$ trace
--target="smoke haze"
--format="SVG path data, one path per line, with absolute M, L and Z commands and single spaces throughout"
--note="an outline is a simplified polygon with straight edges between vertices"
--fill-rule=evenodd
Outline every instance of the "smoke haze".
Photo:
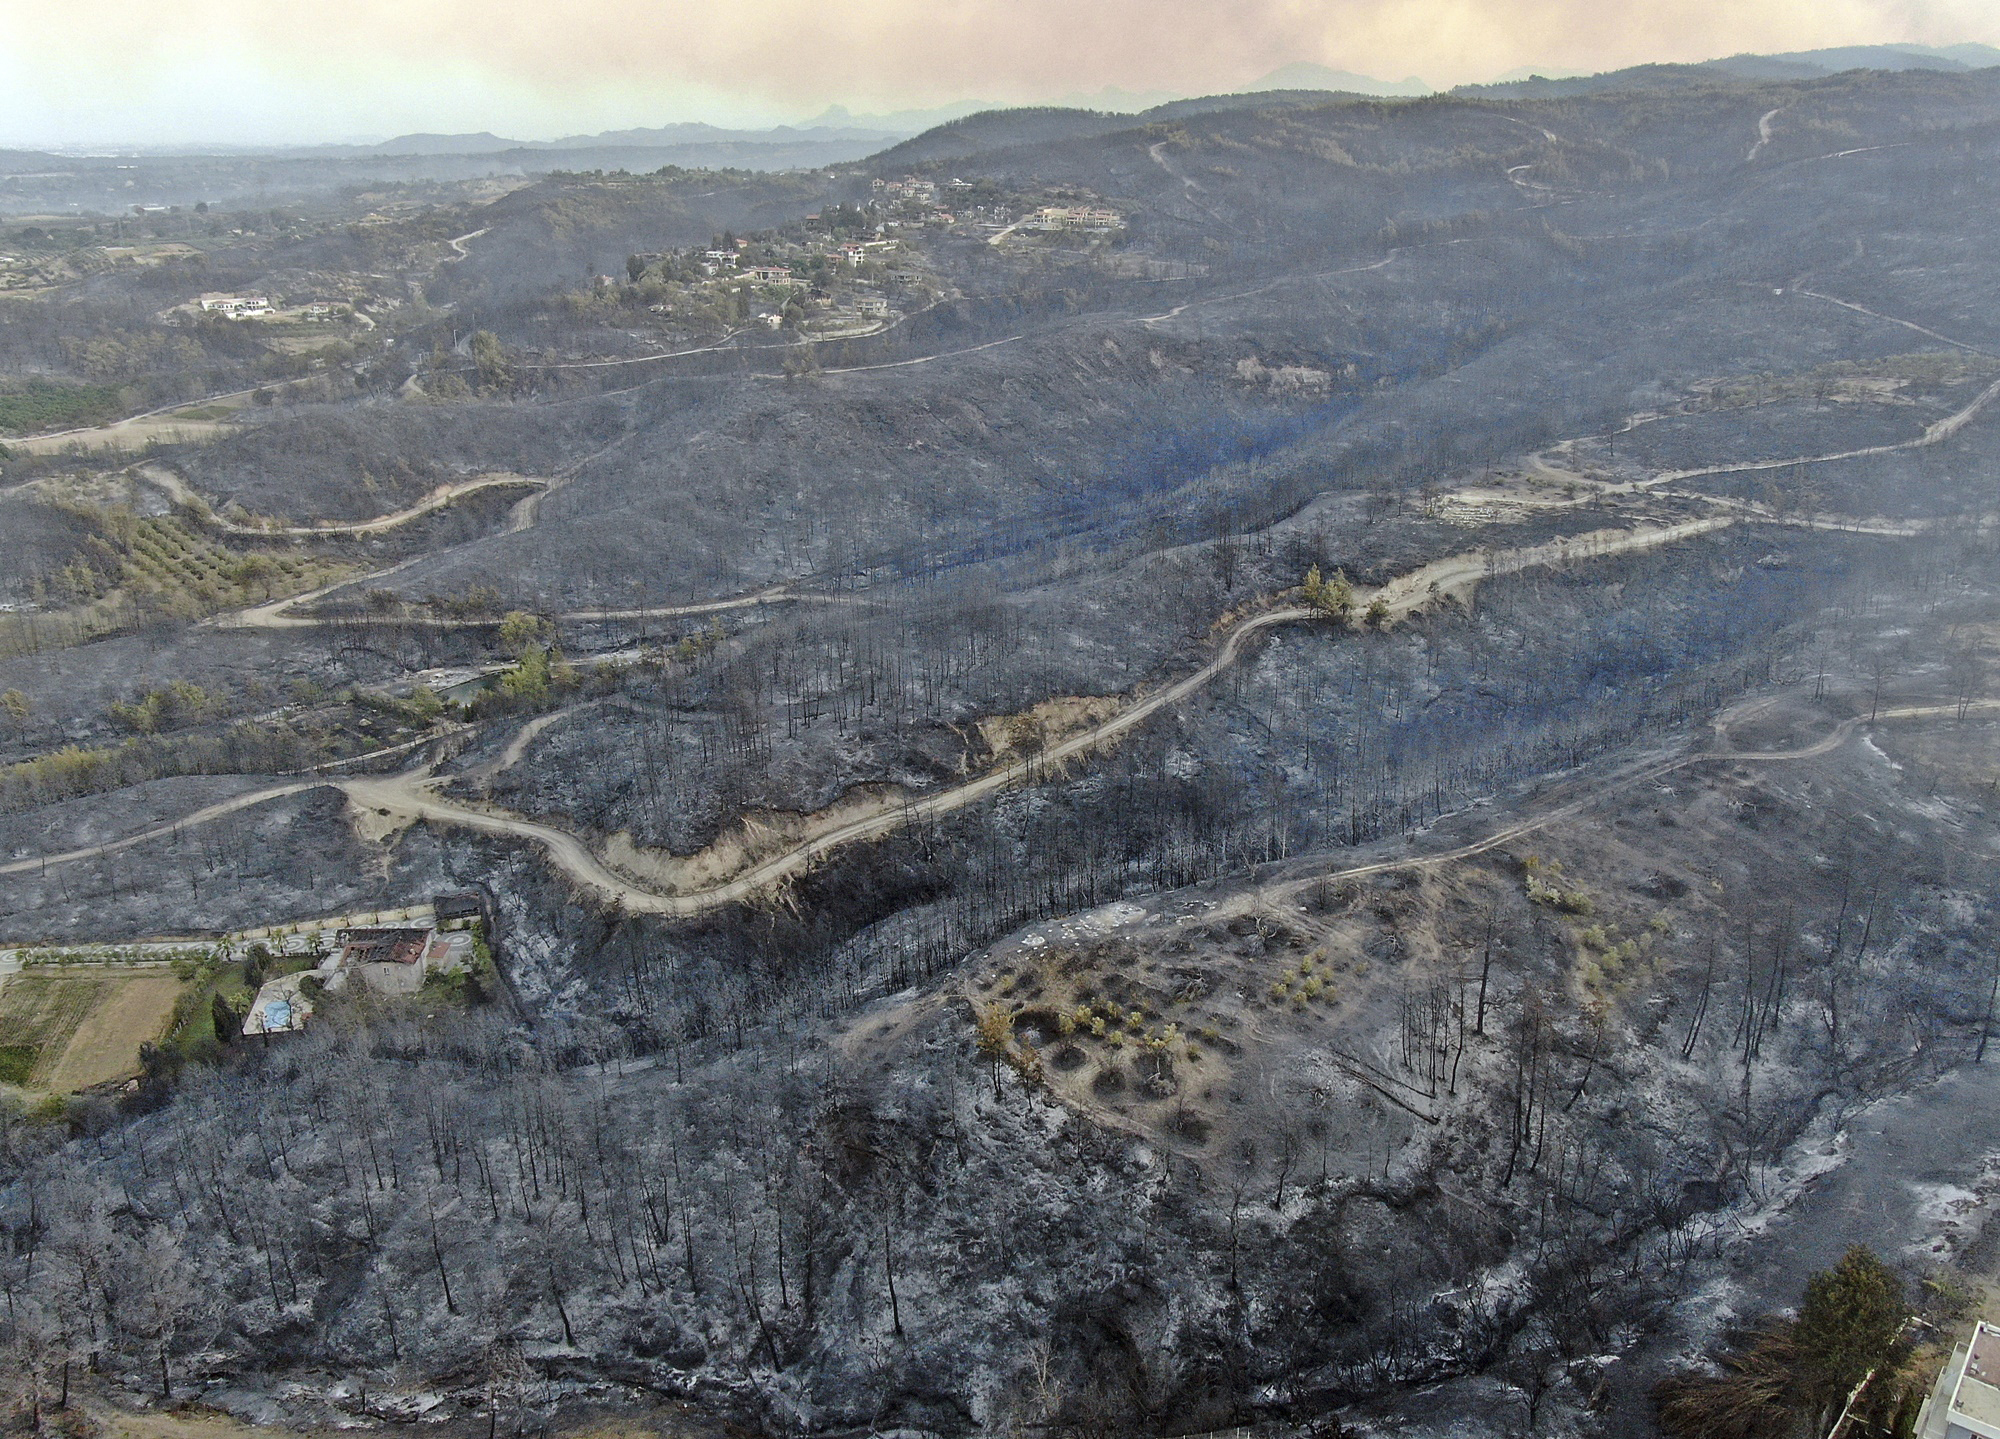
M 1303 60 L 1385 77 L 1420 75 L 1437 86 L 1487 79 L 1522 66 L 1591 71 L 1648 61 L 1697 60 L 1735 53 L 1883 42 L 2000 41 L 2000 10 L 1982 0 L 1620 0 L 926 0 L 740 0 L 727 6 L 679 0 L 352 0 L 333 8 L 284 0 L 76 0 L 63 6 L 0 0 L 0 142 L 323 140 L 412 129 L 493 129 L 530 139 L 608 126 L 700 118 L 731 125 L 795 121 L 836 102 L 857 110 L 935 105 L 972 97 L 1022 104 L 1104 87 L 1193 94 L 1233 88 L 1283 64 Z

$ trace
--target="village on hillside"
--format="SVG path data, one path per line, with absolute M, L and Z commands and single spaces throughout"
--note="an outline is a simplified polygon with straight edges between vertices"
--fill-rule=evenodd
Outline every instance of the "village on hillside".
M 791 330 L 810 339 L 853 339 L 880 332 L 901 317 L 935 302 L 946 290 L 916 241 L 928 232 L 1027 241 L 1037 237 L 1099 241 L 1127 229 L 1126 217 L 1087 192 L 1070 189 L 1019 194 L 956 178 L 944 182 L 907 175 L 900 179 L 875 178 L 866 202 L 828 206 L 781 230 L 715 237 L 708 246 L 634 254 L 627 261 L 624 286 L 613 276 L 598 276 L 594 288 L 606 297 L 622 293 L 643 300 L 650 314 L 699 329 L 754 327 Z

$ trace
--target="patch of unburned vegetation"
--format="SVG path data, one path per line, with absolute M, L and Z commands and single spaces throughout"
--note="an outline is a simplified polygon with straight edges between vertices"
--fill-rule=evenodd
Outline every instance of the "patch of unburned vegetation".
M 122 972 L 110 969 L 52 974 L 28 972 L 11 977 L 0 991 L 0 1081 L 59 1093 L 74 1092 L 137 1072 L 140 1045 L 160 1040 L 172 1020 L 182 983 L 170 970 L 149 968 Z

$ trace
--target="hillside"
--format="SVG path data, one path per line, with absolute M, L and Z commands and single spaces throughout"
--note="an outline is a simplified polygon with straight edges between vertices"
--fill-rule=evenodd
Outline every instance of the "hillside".
M 1969 64 L 1759 78 L 1689 66 L 1405 100 L 1295 91 L 1180 102 L 1134 116 L 1059 109 L 979 113 L 835 168 L 603 170 L 398 182 L 313 201 L 10 226 L 0 393 L 32 397 L 0 463 L 0 1090 L 0 1361 L 30 1415 L 71 1375 L 97 1423 L 180 1404 L 262 1425 L 629 1433 L 1654 1435 L 1653 1385 L 1793 1306 L 1835 1235 L 1881 1254 L 1909 1312 L 1947 1333 L 1992 1271 L 1992 1159 L 1973 1116 L 1927 1127 L 1905 1174 L 1872 1115 L 1929 1112 L 1981 1087 L 1993 1018 L 2000 419 L 2000 73 Z M 1882 1431 L 1942 1355 L 1871 1352 Z M 1898 1175 L 1892 1203 L 1815 1208 Z

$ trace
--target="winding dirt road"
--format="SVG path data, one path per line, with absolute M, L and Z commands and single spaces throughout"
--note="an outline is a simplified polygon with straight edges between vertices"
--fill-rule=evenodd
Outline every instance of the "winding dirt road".
M 1757 123 L 1757 138 L 1746 154 L 1745 163 L 1754 162 L 1764 148 L 1768 146 L 1772 138 L 1772 123 L 1785 107 L 1779 106 L 1761 115 Z
M 1162 710 L 1183 702 L 1241 659 L 1253 638 L 1278 626 L 1326 617 L 1307 605 L 1284 605 L 1248 615 L 1229 629 L 1209 661 L 1196 671 L 1130 702 L 1117 714 L 1036 754 L 1012 761 L 956 786 L 915 798 L 886 798 L 858 815 L 705 889 L 667 894 L 638 884 L 603 861 L 584 838 L 539 822 L 446 799 L 435 791 L 445 782 L 427 766 L 400 774 L 331 781 L 355 804 L 396 820 L 427 822 L 535 842 L 569 878 L 633 912 L 692 917 L 754 896 L 802 874 L 835 850 L 892 833 L 907 824 L 935 820 L 1025 783 L 1037 783 L 1069 762 L 1112 745 Z M 1592 532 L 1507 551 L 1478 550 L 1440 558 L 1355 597 L 1359 607 L 1380 605 L 1386 622 L 1409 615 L 1444 594 L 1462 594 L 1486 578 L 1542 567 L 1649 550 L 1709 534 L 1742 522 L 1732 515 L 1715 515 L 1674 524 Z M 0 865 L 0 876 L 111 854 L 313 786 L 320 781 L 301 779 L 231 798 L 164 825 L 109 843 Z M 1404 868 L 1439 865 L 1474 856 L 1577 813 L 1604 797 L 1603 788 L 1451 851 L 1350 867 L 1289 882 L 1295 889 L 1331 877 L 1357 876 Z M 1614 781 L 1613 788 L 1706 760 L 1773 762 L 1823 755 L 1844 742 L 1861 721 L 1851 719 L 1816 744 L 1786 752 L 1703 751 L 1648 764 Z M 519 759 L 533 739 L 562 716 L 558 713 L 528 722 L 492 768 L 499 769 Z M 1879 712 L 1877 722 L 1959 712 L 1957 705 L 1903 707 Z M 1264 887 L 1240 903 L 1267 903 L 1289 891 Z M 768 591 L 732 604 L 778 599 L 783 591 Z M 1969 707 L 1983 713 L 2000 710 L 2000 701 L 1985 701 Z M 603 611 L 605 617 L 634 613 Z
M 497 473 L 439 486 L 414 505 L 367 520 L 348 522 L 325 521 L 310 525 L 261 527 L 241 524 L 213 514 L 206 500 L 189 487 L 179 476 L 161 466 L 146 464 L 134 467 L 132 474 L 166 493 L 174 503 L 197 509 L 209 515 L 206 524 L 226 533 L 249 538 L 306 538 L 377 534 L 389 531 L 446 507 L 468 495 L 495 488 L 530 486 L 544 490 L 553 483 L 546 478 Z
M 1880 709 L 1872 721 L 1856 717 L 1841 722 L 1831 733 L 1799 749 L 1779 751 L 1702 750 L 1634 766 L 1588 789 L 1584 794 L 1462 845 L 1434 853 L 1321 869 L 1311 857 L 1286 865 L 1293 872 L 1276 881 L 1249 888 L 1197 916 L 1180 917 L 1176 922 L 1212 924 L 1266 910 L 1327 882 L 1400 871 L 1436 869 L 1476 857 L 1585 812 L 1611 794 L 1682 769 L 1709 762 L 1783 763 L 1820 757 L 1835 751 L 1865 724 L 1961 714 L 1960 704 L 1946 704 Z M 2000 700 L 1981 700 L 1963 706 L 1965 714 L 2000 714 Z M 1304 875 L 1295 872 L 1300 866 L 1309 869 Z M 1717 724 L 1718 732 L 1726 732 L 1726 724 Z
M 1812 456 L 1770 460 L 1737 462 L 1664 472 L 1648 479 L 1634 482 L 1629 489 L 1648 489 L 1700 477 L 1771 470 L 1883 455 L 1934 446 L 1952 438 L 2000 395 L 2000 380 L 1995 380 L 1961 409 L 1932 423 L 1918 436 L 1909 440 Z
M 672 894 L 646 888 L 602 861 L 585 839 L 547 824 L 442 798 L 430 765 L 398 775 L 334 781 L 355 804 L 394 818 L 425 821 L 535 842 L 569 877 L 633 912 L 694 916 L 750 897 L 801 874 L 840 847 L 884 836 L 910 823 L 936 819 L 1020 784 L 1038 782 L 1052 770 L 1116 742 L 1162 709 L 1181 703 L 1239 660 L 1252 638 L 1276 626 L 1324 617 L 1314 608 L 1291 604 L 1249 615 L 1230 627 L 1210 660 L 1191 674 L 1129 702 L 1117 714 L 1038 753 L 1012 761 L 964 783 L 917 798 L 887 797 L 857 815 L 707 888 Z M 1716 507 L 1737 511 L 1667 524 L 1596 531 L 1511 550 L 1482 549 L 1436 559 L 1355 598 L 1360 607 L 1379 607 L 1386 622 L 1403 617 L 1446 594 L 1462 594 L 1487 577 L 1658 548 L 1748 522 L 1788 523 L 1860 533 L 1907 536 L 1917 528 L 1852 519 L 1784 519 L 1739 502 Z M 1825 456 L 1713 466 L 1597 489 L 1643 490 L 1679 479 L 1886 453 L 1940 443 L 1956 434 L 2000 394 L 1997 380 L 1958 412 L 1932 423 L 1917 439 Z M 119 841 L 0 866 L 0 876 L 108 854 L 310 787 L 315 781 L 300 780 L 245 794 Z M 753 594 L 681 606 L 573 612 L 572 621 L 665 618 L 809 599 L 855 602 L 855 596 L 809 596 L 781 584 Z M 1601 790 L 1447 853 L 1351 867 L 1334 875 L 1360 875 L 1469 858 L 1601 800 Z M 285 628 L 330 623 L 289 613 L 291 608 L 363 581 L 348 579 L 316 591 L 211 619 L 216 626 Z M 1816 745 L 1792 752 L 1684 755 L 1644 767 L 1620 780 L 1621 784 L 1708 759 L 1779 762 L 1824 753 L 1845 740 L 1857 723 L 1851 720 Z M 518 761 L 532 739 L 561 716 L 532 720 L 491 769 Z M 534 523 L 536 504 L 593 455 L 517 505 L 515 529 Z M 409 620 L 372 616 L 361 622 L 449 627 L 491 623 L 483 620 Z M 1957 705 L 1884 710 L 1877 720 L 1908 718 L 1960 709 Z M 419 561 L 412 559 L 362 579 L 381 579 Z M 1190 307 L 1185 304 L 1144 323 L 1168 320 Z M 1394 252 L 1381 261 L 1354 269 L 1377 269 L 1396 258 Z M 1981 702 L 1979 711 L 2000 708 L 2000 702 Z M 1330 877 L 1320 872 L 1299 885 Z
M 30 454 L 57 454 L 76 446 L 86 450 L 113 449 L 140 450 L 153 440 L 184 436 L 190 438 L 212 436 L 226 427 L 218 420 L 176 418 L 184 412 L 246 400 L 255 394 L 257 386 L 191 400 L 178 401 L 104 424 L 6 440 L 7 448 Z
M 956 786 L 912 799 L 886 799 L 851 820 L 817 834 L 708 888 L 674 895 L 646 888 L 612 869 L 580 837 L 538 822 L 447 800 L 435 792 L 443 782 L 426 767 L 396 775 L 333 781 L 355 804 L 394 818 L 429 822 L 536 842 L 570 878 L 635 912 L 691 917 L 750 897 L 805 872 L 837 848 L 890 834 L 909 823 L 934 820 L 1021 784 L 1037 782 L 1066 763 L 1115 743 L 1155 714 L 1192 696 L 1240 659 L 1252 638 L 1277 626 L 1325 617 L 1309 606 L 1287 605 L 1252 614 L 1234 624 L 1205 666 L 1134 701 L 1113 716 L 1032 756 L 1023 757 Z M 1464 592 L 1485 578 L 1537 567 L 1653 549 L 1737 524 L 1731 517 L 1711 517 L 1672 525 L 1601 531 L 1510 551 L 1476 551 L 1435 560 L 1372 591 L 1357 590 L 1356 601 L 1362 608 L 1380 602 L 1388 621 L 1409 615 L 1443 594 Z M 309 787 L 308 780 L 247 793 L 169 824 L 116 842 L 0 867 L 0 875 L 95 857 Z M 518 735 L 501 760 L 510 763 L 555 717 L 542 717 Z

